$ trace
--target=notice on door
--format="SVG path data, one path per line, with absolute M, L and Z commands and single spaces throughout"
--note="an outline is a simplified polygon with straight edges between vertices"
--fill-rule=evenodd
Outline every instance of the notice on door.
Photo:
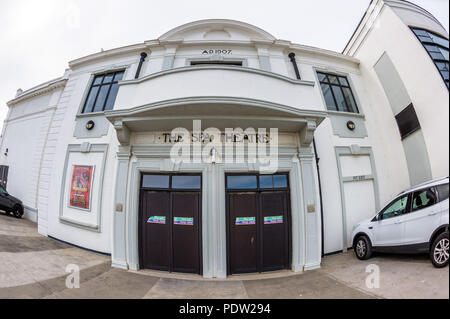
M 256 224 L 256 217 L 238 217 L 240 218 L 236 218 L 236 225 L 252 225 Z
M 283 216 L 270 216 L 268 217 L 264 217 L 264 223 L 265 225 L 272 224 L 282 224 L 283 222 Z
M 184 225 L 193 226 L 194 224 L 194 218 L 176 217 L 174 217 L 174 224 L 177 225 Z
M 164 216 L 152 216 L 148 219 L 147 223 L 152 224 L 166 224 L 166 217 Z

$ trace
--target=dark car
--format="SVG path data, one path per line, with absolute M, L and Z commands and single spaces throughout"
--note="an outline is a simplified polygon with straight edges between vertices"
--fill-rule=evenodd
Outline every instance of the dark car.
M 22 217 L 24 212 L 23 205 L 22 201 L 14 197 L 7 192 L 3 187 L 4 186 L 0 186 L 0 210 L 1 210 L 5 211 L 7 215 L 11 213 L 17 218 L 21 218 Z

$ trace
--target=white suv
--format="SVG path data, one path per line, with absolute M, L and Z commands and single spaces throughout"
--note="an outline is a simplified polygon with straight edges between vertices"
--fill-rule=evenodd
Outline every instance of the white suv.
M 434 266 L 440 268 L 448 266 L 449 256 L 449 178 L 447 178 L 422 184 L 400 194 L 373 218 L 362 222 L 355 227 L 352 233 L 353 247 L 358 258 L 362 260 L 370 259 L 372 252 L 411 253 L 430 253 L 430 257 Z

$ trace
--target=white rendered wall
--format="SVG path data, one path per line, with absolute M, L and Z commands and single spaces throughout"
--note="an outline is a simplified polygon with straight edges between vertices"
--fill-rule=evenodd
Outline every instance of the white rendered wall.
M 395 8 L 385 5 L 371 27 L 359 46 L 353 45 L 350 51 L 353 56 L 361 60 L 361 71 L 367 90 L 367 94 L 375 107 L 370 118 L 372 130 L 377 140 L 374 145 L 379 151 L 374 154 L 379 160 L 383 159 L 387 166 L 385 170 L 379 170 L 382 202 L 388 201 L 391 197 L 410 185 L 403 149 L 395 118 L 383 89 L 373 68 L 380 57 L 386 52 L 398 71 L 412 101 L 420 122 L 428 154 L 433 178 L 448 176 L 449 132 L 449 101 L 448 90 L 436 67 L 423 46 L 409 28 L 408 24 L 415 26 L 424 27 L 442 34 L 442 27 L 423 14 L 408 8 L 406 3 L 404 8 Z

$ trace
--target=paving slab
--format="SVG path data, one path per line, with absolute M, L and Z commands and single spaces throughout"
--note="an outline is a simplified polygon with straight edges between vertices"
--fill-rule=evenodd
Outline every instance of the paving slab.
M 244 281 L 244 285 L 250 298 L 265 299 L 314 299 L 318 298 L 325 299 L 335 299 L 339 298 L 350 299 L 361 299 L 374 298 L 374 296 L 366 293 L 358 289 L 352 288 L 344 284 L 329 276 L 324 272 L 319 270 L 312 270 L 299 275 L 282 278 Z
M 245 287 L 241 281 L 204 281 L 186 280 L 161 278 L 144 297 L 146 299 L 246 299 L 248 296 Z
M 438 269 L 433 266 L 427 255 L 401 255 L 379 254 L 369 260 L 361 261 L 356 258 L 353 251 L 323 258 L 322 270 L 335 279 L 343 282 L 350 287 L 364 291 L 378 296 L 383 298 L 434 299 L 449 299 L 449 267 Z M 366 284 L 367 277 L 373 266 L 378 267 L 380 276 L 379 288 L 368 288 Z

